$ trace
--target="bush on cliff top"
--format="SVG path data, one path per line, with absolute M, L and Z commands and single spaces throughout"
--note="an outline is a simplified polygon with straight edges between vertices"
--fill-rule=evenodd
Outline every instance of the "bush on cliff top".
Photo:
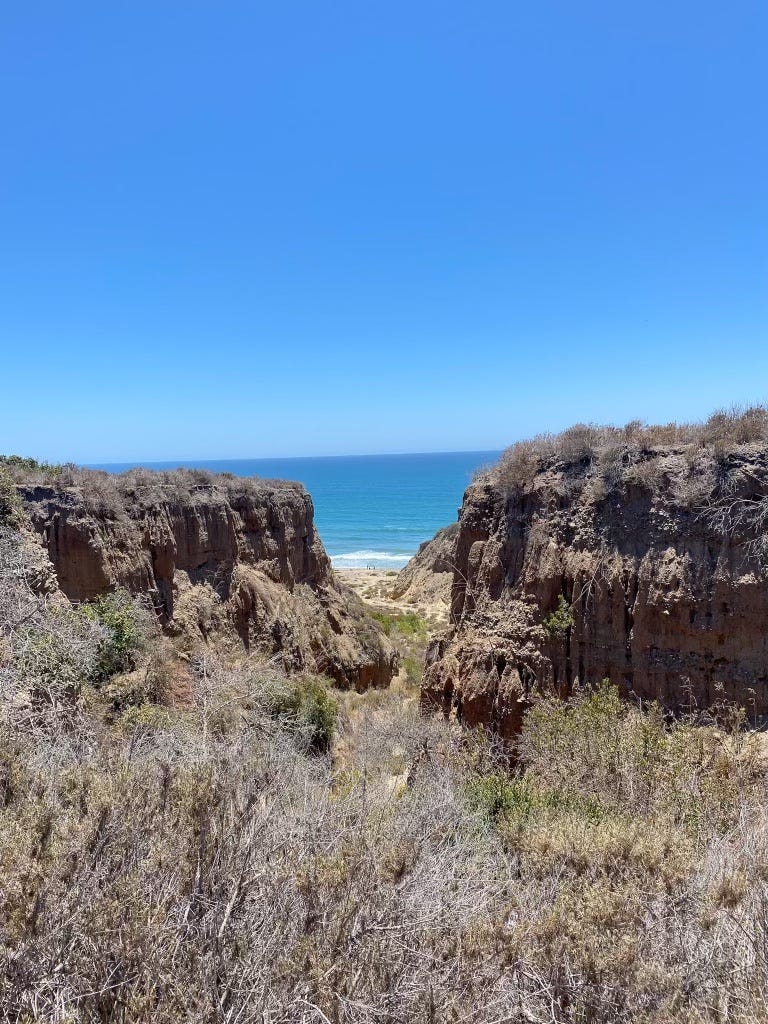
M 609 475 L 611 462 L 625 468 L 634 462 L 636 453 L 674 447 L 684 447 L 701 450 L 717 458 L 743 445 L 768 443 L 768 409 L 761 404 L 744 409 L 737 407 L 718 411 L 701 423 L 671 423 L 664 425 L 647 425 L 638 420 L 632 421 L 622 427 L 592 424 L 577 424 L 558 434 L 543 434 L 514 444 L 504 452 L 498 464 L 492 471 L 500 482 L 507 487 L 521 487 L 530 483 L 539 471 L 558 464 L 571 465 L 601 459 L 603 475 Z
M 62 472 L 65 466 L 61 464 L 54 464 L 28 457 L 13 455 L 0 455 L 0 465 L 21 479 L 26 475 L 38 475 L 53 478 Z
M 269 480 L 257 477 L 237 477 L 230 473 L 215 473 L 203 468 L 180 467 L 173 470 L 153 470 L 137 467 L 118 474 L 76 466 L 70 463 L 59 465 L 48 464 L 34 459 L 11 455 L 0 457 L 0 522 L 2 522 L 4 502 L 16 500 L 15 487 L 49 486 L 78 492 L 88 511 L 112 516 L 124 514 L 129 505 L 149 505 L 167 501 L 189 501 L 219 493 L 230 500 L 242 495 L 257 495 L 272 490 L 280 490 L 301 485 L 279 480 Z
M 0 465 L 0 527 L 8 527 L 12 529 L 18 529 L 23 522 L 24 517 L 23 506 L 13 479 L 4 466 Z

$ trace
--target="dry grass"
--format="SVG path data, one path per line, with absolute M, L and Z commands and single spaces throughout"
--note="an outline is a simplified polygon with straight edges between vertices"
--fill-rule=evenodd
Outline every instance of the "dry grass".
M 310 757 L 252 710 L 239 727 L 207 738 L 199 713 L 101 734 L 83 722 L 79 731 L 48 740 L 44 755 L 30 737 L 4 736 L 6 791 L 0 859 L 4 879 L 3 1020 L 200 1020 L 339 1021 L 504 1020 L 717 1020 L 716 1006 L 731 1005 L 730 1019 L 752 1020 L 762 1009 L 765 925 L 765 817 L 746 789 L 717 829 L 698 819 L 689 827 L 664 816 L 633 819 L 616 790 L 603 802 L 574 788 L 559 790 L 532 765 L 523 782 L 503 778 L 502 785 L 517 795 L 524 784 L 533 797 L 513 800 L 493 817 L 475 791 L 495 767 L 488 751 L 469 756 L 457 739 L 381 700 L 359 727 L 356 763 L 335 774 L 329 761 Z M 386 784 L 395 772 L 407 779 L 398 790 Z
M 718 727 L 664 722 L 659 713 L 626 706 L 609 689 L 583 693 L 567 705 L 545 698 L 530 713 L 520 743 L 519 766 L 514 773 L 483 738 L 419 716 L 414 705 L 389 692 L 354 696 L 354 714 L 342 715 L 335 755 L 317 754 L 299 719 L 274 711 L 285 682 L 261 670 L 239 671 L 203 661 L 192 667 L 193 703 L 184 713 L 147 704 L 105 716 L 98 690 L 71 704 L 65 716 L 48 704 L 22 727 L 0 726 L 0 1021 L 91 1022 L 412 1022 L 744 1022 L 765 1019 L 768 963 L 768 833 L 764 769 L 755 746 L 734 718 Z
M 76 466 L 72 464 L 52 465 L 14 456 L 0 456 L 0 485 L 5 481 L 19 487 L 53 487 L 59 490 L 74 490 L 92 512 L 115 515 L 122 515 L 128 506 L 150 506 L 165 501 L 184 501 L 197 498 L 205 499 L 218 493 L 229 499 L 300 486 L 289 482 L 252 477 L 238 477 L 230 473 L 214 473 L 208 470 L 182 467 L 172 470 L 131 469 L 118 474 Z
M 690 515 L 699 521 L 703 529 L 715 538 L 728 535 L 742 544 L 759 572 L 768 570 L 768 542 L 765 531 L 768 518 L 768 410 L 761 405 L 744 410 L 736 408 L 716 413 L 703 423 L 645 426 L 636 421 L 620 427 L 578 424 L 559 435 L 542 435 L 509 447 L 487 478 L 505 494 L 517 497 L 535 492 L 544 507 L 570 506 L 577 517 L 580 509 L 595 517 L 595 528 L 607 529 L 619 510 L 606 503 L 612 500 L 625 511 L 638 498 L 650 498 L 657 510 L 679 520 Z
M 608 425 L 578 424 L 557 435 L 545 434 L 517 443 L 508 449 L 492 472 L 507 489 L 526 487 L 541 470 L 558 466 L 576 466 L 599 461 L 604 477 L 613 479 L 629 470 L 642 477 L 641 465 L 648 462 L 650 456 L 666 449 L 685 449 L 690 463 L 716 461 L 744 445 L 765 444 L 768 440 L 768 408 L 759 405 L 747 408 L 734 407 L 718 411 L 702 423 L 671 423 L 664 425 L 646 425 L 639 421 L 633 421 L 622 427 Z

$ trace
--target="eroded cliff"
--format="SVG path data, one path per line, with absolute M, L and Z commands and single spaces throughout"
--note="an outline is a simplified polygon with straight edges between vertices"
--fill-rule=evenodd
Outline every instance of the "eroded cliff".
M 609 679 L 628 695 L 657 700 L 670 709 L 710 705 L 722 698 L 736 701 L 755 714 L 768 714 L 768 577 L 766 569 L 768 510 L 768 456 L 763 419 L 759 430 L 719 440 L 669 429 L 670 436 L 632 425 L 624 432 L 582 428 L 512 448 L 500 465 L 467 490 L 460 514 L 452 589 L 451 630 L 429 648 L 422 692 L 425 707 L 437 707 L 469 724 L 485 723 L 503 736 L 515 735 L 532 692 L 548 688 L 567 696 L 578 679 L 583 684 Z
M 398 574 L 393 583 L 390 596 L 394 599 L 416 604 L 443 604 L 447 607 L 450 603 L 455 561 L 455 549 L 458 532 L 458 524 L 454 523 L 442 529 L 429 541 L 422 544 L 417 553 Z
M 22 485 L 18 489 L 33 527 L 49 555 L 62 591 L 71 601 L 85 601 L 117 586 L 150 597 L 166 633 L 188 654 L 212 645 L 255 654 L 287 669 L 327 674 L 340 685 L 361 689 L 388 684 L 398 665 L 392 645 L 364 612 L 358 598 L 337 582 L 315 527 L 311 498 L 301 484 L 186 473 L 154 474 L 141 471 L 121 479 L 79 472 L 68 481 L 65 476 L 50 485 Z

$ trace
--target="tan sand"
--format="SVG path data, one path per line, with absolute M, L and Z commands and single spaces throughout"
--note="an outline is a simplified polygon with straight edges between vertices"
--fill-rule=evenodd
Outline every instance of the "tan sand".
M 447 602 L 440 600 L 421 600 L 407 596 L 397 601 L 390 596 L 394 582 L 398 574 L 395 570 L 335 569 L 334 573 L 339 580 L 358 594 L 364 602 L 377 610 L 400 613 L 415 612 L 427 621 L 430 631 L 440 630 L 448 625 L 449 608 Z

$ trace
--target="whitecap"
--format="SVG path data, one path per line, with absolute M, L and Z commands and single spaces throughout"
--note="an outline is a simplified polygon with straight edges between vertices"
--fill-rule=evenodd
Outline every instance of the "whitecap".
M 396 569 L 404 567 L 413 555 L 406 553 L 394 553 L 382 551 L 363 550 L 330 556 L 333 568 L 364 568 L 371 566 L 378 568 L 391 568 Z

